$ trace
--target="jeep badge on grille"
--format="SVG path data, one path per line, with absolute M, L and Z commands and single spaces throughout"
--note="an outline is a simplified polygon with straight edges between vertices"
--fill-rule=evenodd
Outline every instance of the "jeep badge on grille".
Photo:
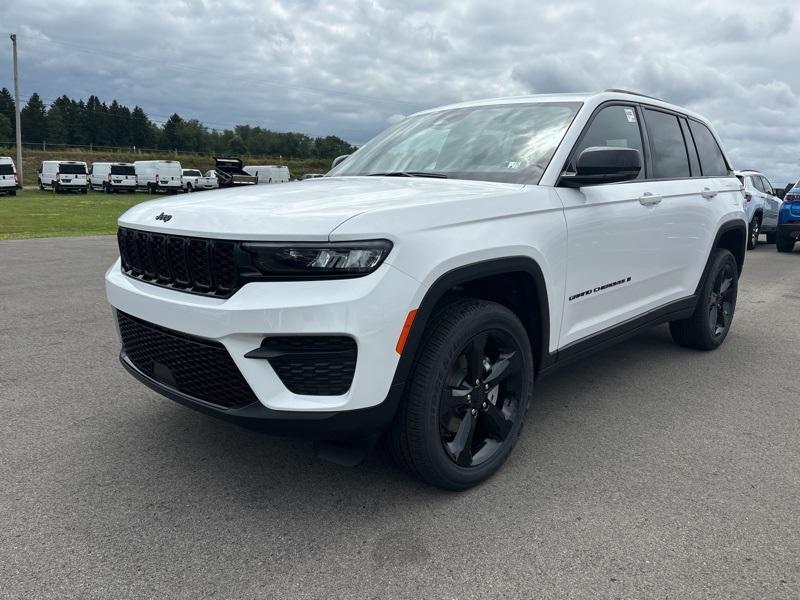
M 169 221 L 172 217 L 172 215 L 165 214 L 164 211 L 154 218 L 157 220 L 161 220 L 165 222 Z

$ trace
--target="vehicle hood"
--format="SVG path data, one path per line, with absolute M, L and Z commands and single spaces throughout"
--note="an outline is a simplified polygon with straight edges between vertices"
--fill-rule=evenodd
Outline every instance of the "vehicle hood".
M 328 177 L 274 185 L 260 185 L 226 189 L 189 195 L 173 196 L 136 205 L 119 218 L 119 225 L 139 229 L 184 235 L 230 239 L 273 240 L 327 240 L 332 231 L 349 219 L 363 213 L 388 208 L 413 210 L 418 206 L 478 199 L 482 197 L 495 198 L 499 195 L 518 192 L 523 186 L 516 184 L 437 179 L 394 177 Z

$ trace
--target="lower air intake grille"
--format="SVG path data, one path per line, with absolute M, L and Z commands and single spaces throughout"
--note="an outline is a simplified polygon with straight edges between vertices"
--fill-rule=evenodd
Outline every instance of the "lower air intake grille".
M 136 368 L 146 375 L 185 394 L 226 409 L 236 409 L 256 401 L 256 396 L 243 377 L 226 349 L 222 344 L 163 328 L 118 311 L 117 313 L 124 354 Z
M 354 374 L 357 356 L 356 340 L 345 336 L 281 336 L 265 338 L 260 349 L 272 351 L 273 356 L 268 359 L 270 364 L 287 389 L 296 394 L 305 395 L 343 395 L 350 389 Z

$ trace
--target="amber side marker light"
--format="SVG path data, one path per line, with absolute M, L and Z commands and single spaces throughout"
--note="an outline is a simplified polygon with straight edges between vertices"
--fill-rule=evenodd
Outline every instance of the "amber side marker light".
M 403 351 L 405 345 L 417 311 L 418 310 L 414 309 L 409 312 L 406 318 L 396 345 L 396 352 L 401 355 Z

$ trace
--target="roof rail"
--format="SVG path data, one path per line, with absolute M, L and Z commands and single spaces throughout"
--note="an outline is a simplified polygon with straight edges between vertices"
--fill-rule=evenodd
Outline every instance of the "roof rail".
M 610 92 L 621 93 L 638 96 L 655 100 L 664 101 L 663 99 L 633 91 L 623 89 L 613 88 L 603 90 L 606 92 Z

